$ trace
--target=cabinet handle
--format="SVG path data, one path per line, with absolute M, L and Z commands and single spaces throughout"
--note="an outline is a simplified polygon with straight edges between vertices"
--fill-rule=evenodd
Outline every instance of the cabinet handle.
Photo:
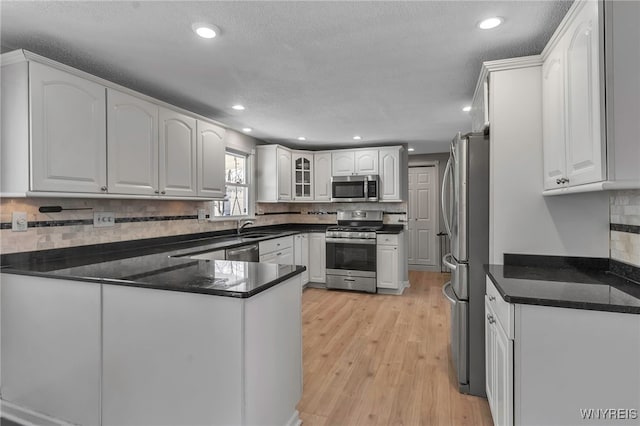
M 283 254 L 282 253 L 280 252 L 275 255 L 279 256 Z
M 488 297 L 489 301 L 495 301 L 496 299 L 496 297 L 494 296 L 490 296 Z
M 568 183 L 571 181 L 567 178 L 564 178 L 564 183 Z
M 495 322 L 495 320 L 493 316 L 489 314 L 487 314 L 487 319 L 490 324 L 496 323 Z
M 558 178 L 557 180 L 556 178 L 556 182 L 557 184 L 561 184 L 563 183 L 563 179 Z
M 156 194 L 159 194 L 159 190 L 154 190 L 155 195 Z
M 101 191 L 106 192 L 108 188 L 106 187 L 108 186 L 103 186 L 99 189 L 101 189 Z
M 161 191 L 161 193 L 163 196 L 166 192 L 165 191 Z

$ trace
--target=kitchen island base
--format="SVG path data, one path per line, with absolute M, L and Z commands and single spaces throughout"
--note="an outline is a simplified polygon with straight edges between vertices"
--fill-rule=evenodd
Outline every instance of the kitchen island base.
M 41 413 L 40 419 L 62 424 L 137 425 L 141 424 L 170 425 L 262 424 L 299 425 L 300 421 L 296 407 L 302 393 L 301 288 L 299 274 L 248 298 L 229 297 L 119 285 L 3 274 L 1 287 L 2 321 L 2 400 L 16 422 L 30 424 Z

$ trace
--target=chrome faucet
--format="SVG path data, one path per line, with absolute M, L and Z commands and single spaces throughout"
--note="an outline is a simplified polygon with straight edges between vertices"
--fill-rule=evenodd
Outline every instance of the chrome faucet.
M 237 222 L 237 235 L 240 235 L 242 230 L 245 227 L 249 225 L 254 224 L 254 220 L 250 219 L 238 219 Z

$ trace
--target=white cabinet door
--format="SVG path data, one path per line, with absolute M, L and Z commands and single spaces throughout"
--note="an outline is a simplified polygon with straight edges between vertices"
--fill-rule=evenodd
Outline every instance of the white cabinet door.
M 308 234 L 297 234 L 294 238 L 294 264 L 306 266 L 307 270 L 302 274 L 302 284 L 305 285 L 309 280 L 309 241 Z
M 585 2 L 586 4 L 572 23 L 566 34 L 566 56 L 567 130 L 567 177 L 571 186 L 604 180 L 604 144 L 601 135 L 601 126 L 600 95 L 598 2 Z
M 564 47 L 562 40 L 555 47 L 545 61 L 542 68 L 543 137 L 544 169 L 544 189 L 552 189 L 564 186 L 562 178 L 566 177 L 565 138 L 565 116 L 564 85 Z
M 377 259 L 381 260 L 377 264 L 377 287 L 381 288 L 398 289 L 400 285 L 399 278 L 399 272 L 398 245 L 377 245 Z
M 495 397 L 494 393 L 495 385 L 495 363 L 496 359 L 495 352 L 496 329 L 494 321 L 496 317 L 491 307 L 487 296 L 485 296 L 485 375 L 486 383 L 485 387 L 489 406 L 493 417 L 496 418 Z
M 331 153 L 314 153 L 314 201 L 330 201 L 331 197 L 331 179 L 332 175 L 331 162 Z
M 291 194 L 292 188 L 291 163 L 291 152 L 288 150 L 278 146 L 277 151 L 277 164 L 278 194 L 278 200 L 282 201 L 291 200 L 292 198 Z
M 379 150 L 380 187 L 379 190 L 379 197 L 380 201 L 401 201 L 400 188 L 400 152 L 399 148 L 383 148 Z
M 494 400 L 494 423 L 499 426 L 509 426 L 513 424 L 513 340 L 509 339 L 499 322 L 496 322 L 491 325 L 495 330 L 493 335 L 495 339 L 494 346 L 495 371 L 493 372 L 494 380 L 493 398 Z
M 198 195 L 217 198 L 225 197 L 225 150 L 224 141 L 225 129 L 219 126 L 201 120 L 197 120 L 197 159 L 198 157 L 197 191 Z
M 313 177 L 314 157 L 312 153 L 300 153 L 294 152 L 292 156 L 293 195 L 293 199 L 299 201 L 313 201 Z
M 108 189 L 110 193 L 151 195 L 158 194 L 158 106 L 130 95 L 111 89 L 107 89 L 107 149 Z
M 276 252 L 276 263 L 284 265 L 295 265 L 294 258 L 293 248 L 289 247 L 282 250 L 278 252 Z
M 107 191 L 106 164 L 106 115 L 105 88 L 98 84 L 31 61 L 30 65 L 32 166 L 32 191 L 52 191 L 98 193 Z
M 355 155 L 354 151 L 336 151 L 331 154 L 332 158 L 332 176 L 350 176 L 355 174 Z
M 160 108 L 160 148 L 159 152 L 160 160 L 159 176 L 161 195 L 196 196 L 197 192 L 196 175 L 197 167 L 196 160 L 197 156 L 196 141 L 196 119 L 165 108 Z
M 355 175 L 374 175 L 378 174 L 379 170 L 378 165 L 378 151 L 376 148 L 375 150 L 371 150 L 355 151 L 355 157 L 354 155 L 355 165 Z
M 314 282 L 322 283 L 326 282 L 326 252 L 325 235 L 322 233 L 309 233 L 309 281 Z

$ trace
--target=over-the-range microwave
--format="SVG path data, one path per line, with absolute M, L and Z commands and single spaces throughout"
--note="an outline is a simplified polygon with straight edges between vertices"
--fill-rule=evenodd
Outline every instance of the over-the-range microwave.
M 378 202 L 379 179 L 378 175 L 361 176 L 336 176 L 332 177 L 332 183 L 331 202 Z

